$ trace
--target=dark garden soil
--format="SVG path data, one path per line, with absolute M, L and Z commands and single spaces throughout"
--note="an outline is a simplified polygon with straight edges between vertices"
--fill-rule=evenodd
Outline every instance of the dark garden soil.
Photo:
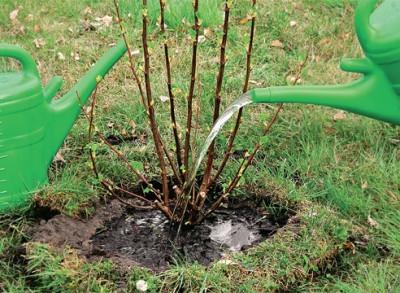
M 77 250 L 79 254 L 89 259 L 110 258 L 126 268 L 139 264 L 155 271 L 160 271 L 165 269 L 174 262 L 187 261 L 196 261 L 204 265 L 208 264 L 223 257 L 225 252 L 234 251 L 242 251 L 265 240 L 286 224 L 289 218 L 293 213 L 277 205 L 271 207 L 268 199 L 259 198 L 255 200 L 231 200 L 201 224 L 194 227 L 182 227 L 179 237 L 176 237 L 177 228 L 172 226 L 158 210 L 137 210 L 127 207 L 115 199 L 105 206 L 98 208 L 96 214 L 90 219 L 86 221 L 75 219 L 60 214 L 46 220 L 44 219 L 31 230 L 32 240 L 47 243 L 56 248 L 61 249 L 67 245 Z M 264 207 L 269 206 L 269 213 Z

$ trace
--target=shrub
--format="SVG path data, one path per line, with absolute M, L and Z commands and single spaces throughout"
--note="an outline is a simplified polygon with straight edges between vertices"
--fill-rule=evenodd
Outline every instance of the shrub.
M 155 200 L 117 186 L 109 180 L 103 178 L 97 170 L 95 155 L 95 151 L 92 146 L 90 153 L 94 171 L 98 179 L 109 192 L 122 191 L 145 202 L 149 207 L 159 208 L 171 222 L 189 225 L 197 224 L 214 211 L 223 203 L 237 186 L 246 170 L 251 164 L 257 152 L 266 141 L 265 137 L 276 120 L 283 105 L 279 106 L 270 123 L 265 127 L 263 139 L 255 146 L 251 152 L 245 152 L 240 166 L 230 181 L 223 184 L 224 190 L 216 196 L 210 196 L 219 180 L 233 152 L 233 146 L 242 120 L 243 110 L 239 109 L 234 127 L 227 141 L 225 150 L 218 165 L 216 161 L 216 150 L 214 141 L 209 147 L 205 166 L 201 178 L 195 176 L 193 164 L 197 156 L 193 142 L 197 134 L 195 130 L 199 111 L 195 112 L 196 90 L 199 72 L 199 41 L 203 22 L 199 16 L 201 0 L 193 0 L 192 11 L 193 26 L 189 35 L 192 40 L 192 54 L 186 99 L 186 106 L 185 113 L 177 113 L 176 96 L 170 59 L 170 41 L 167 37 L 168 33 L 166 22 L 166 11 L 170 12 L 174 10 L 168 6 L 165 0 L 158 0 L 158 9 L 154 9 L 155 1 L 151 1 L 151 6 L 149 11 L 148 0 L 142 0 L 141 13 L 142 23 L 141 38 L 143 54 L 142 66 L 138 66 L 138 61 L 129 42 L 123 18 L 118 1 L 114 0 L 115 8 L 122 35 L 128 49 L 129 67 L 137 87 L 148 121 L 155 147 L 155 152 L 158 160 L 161 180 L 160 188 L 156 187 L 143 173 L 143 164 L 139 162 L 132 162 L 111 144 L 107 140 L 100 132 L 96 132 L 101 141 L 109 147 L 122 161 L 131 172 L 136 175 L 145 186 L 147 190 L 154 194 Z M 167 82 L 165 86 L 168 92 L 170 124 L 170 132 L 173 136 L 174 146 L 170 147 L 165 144 L 165 138 L 170 134 L 162 132 L 157 117 L 153 88 L 151 51 L 161 49 L 165 58 L 164 67 Z M 227 52 L 231 20 L 231 12 L 235 5 L 232 0 L 224 0 L 223 5 L 223 19 L 221 41 L 219 47 L 219 59 L 213 103 L 212 123 L 216 122 L 221 113 L 222 91 L 227 61 Z M 246 64 L 242 92 L 248 92 L 251 70 L 251 65 L 256 23 L 256 0 L 251 0 L 248 5 L 249 11 L 247 17 L 239 22 L 250 24 L 248 44 L 246 52 Z M 96 91 L 93 96 L 91 111 L 88 116 L 89 124 L 89 138 L 92 138 L 95 128 L 93 124 L 93 111 L 96 101 Z M 160 40 L 161 46 L 149 49 L 149 30 L 159 30 L 157 34 L 151 34 L 153 40 L 157 36 Z M 177 119 L 182 116 L 186 117 L 184 131 L 178 126 Z M 154 21 L 156 11 L 159 12 L 159 24 L 158 28 L 151 23 L 150 18 Z

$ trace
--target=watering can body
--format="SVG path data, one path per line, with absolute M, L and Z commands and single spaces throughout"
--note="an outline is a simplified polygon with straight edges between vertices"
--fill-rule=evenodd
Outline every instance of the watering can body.
M 343 59 L 341 65 L 342 70 L 363 74 L 359 80 L 345 85 L 319 86 L 292 86 L 274 87 L 262 89 L 254 89 L 249 93 L 254 103 L 291 103 L 312 104 L 333 107 L 394 124 L 400 125 L 400 0 L 384 0 L 380 6 L 376 7 L 377 0 L 361 0 L 356 10 L 355 22 L 358 38 L 365 55 L 363 59 Z
M 74 87 L 63 97 L 57 100 L 52 99 L 61 87 L 63 81 L 58 77 L 53 78 L 45 88 L 42 87 L 41 80 L 34 61 L 26 51 L 18 47 L 0 43 L 0 57 L 6 57 L 16 59 L 21 65 L 21 71 L 0 73 L 0 214 L 27 204 L 32 193 L 48 181 L 47 172 L 52 160 L 74 123 L 80 112 L 81 108 L 97 85 L 98 78 L 102 78 L 123 55 L 126 50 L 124 42 L 120 42 L 106 53 Z

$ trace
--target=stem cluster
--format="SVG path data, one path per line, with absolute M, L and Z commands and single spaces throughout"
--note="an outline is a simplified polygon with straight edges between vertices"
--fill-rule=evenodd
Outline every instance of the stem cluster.
M 107 141 L 94 125 L 94 110 L 96 102 L 97 88 L 94 93 L 90 112 L 87 116 L 89 123 L 89 132 L 88 139 L 92 140 L 94 133 L 119 158 L 134 175 L 150 189 L 155 196 L 156 200 L 151 200 L 146 197 L 118 187 L 109 180 L 101 178 L 96 165 L 95 155 L 91 150 L 90 157 L 94 172 L 108 192 L 112 193 L 118 197 L 121 192 L 140 200 L 146 204 L 145 208 L 159 208 L 171 222 L 194 224 L 200 223 L 207 216 L 218 208 L 237 186 L 244 173 L 252 163 L 256 154 L 261 147 L 260 142 L 255 146 L 253 152 L 244 157 L 238 170 L 226 189 L 212 202 L 209 197 L 210 190 L 215 186 L 228 163 L 241 122 L 243 114 L 242 108 L 238 113 L 235 125 L 230 134 L 225 151 L 219 164 L 215 164 L 215 143 L 210 144 L 203 176 L 200 181 L 187 186 L 192 161 L 195 156 L 193 140 L 196 136 L 197 131 L 193 129 L 193 122 L 196 110 L 196 83 L 198 83 L 199 36 L 202 28 L 199 13 L 200 0 L 193 0 L 193 26 L 194 36 L 192 42 L 192 54 L 190 71 L 189 88 L 186 101 L 186 116 L 184 136 L 181 135 L 178 125 L 176 102 L 173 87 L 172 65 L 169 45 L 167 40 L 168 34 L 165 17 L 166 5 L 165 0 L 159 0 L 160 12 L 160 31 L 163 38 L 162 44 L 165 62 L 166 87 L 169 97 L 169 108 L 174 147 L 172 156 L 167 148 L 160 133 L 152 90 L 151 53 L 149 49 L 149 18 L 147 12 L 147 0 L 142 0 L 143 9 L 142 18 L 142 31 L 141 38 L 143 50 L 143 81 L 137 68 L 137 61 L 133 56 L 119 8 L 118 0 L 114 0 L 115 9 L 123 38 L 128 49 L 129 67 L 138 89 L 141 101 L 145 107 L 159 165 L 161 178 L 161 190 L 154 188 L 144 174 L 133 167 L 125 156 Z M 223 33 L 220 45 L 218 73 L 216 79 L 214 102 L 213 123 L 219 118 L 222 99 L 223 83 L 227 60 L 228 40 L 232 0 L 225 0 L 224 9 Z M 256 26 L 256 16 L 254 12 L 248 17 L 251 22 L 248 46 L 246 52 L 246 68 L 243 86 L 243 93 L 248 92 L 251 73 L 251 65 Z M 271 121 L 264 130 L 264 136 L 268 133 L 277 119 L 282 108 L 280 104 Z M 256 9 L 256 0 L 250 0 L 252 11 Z

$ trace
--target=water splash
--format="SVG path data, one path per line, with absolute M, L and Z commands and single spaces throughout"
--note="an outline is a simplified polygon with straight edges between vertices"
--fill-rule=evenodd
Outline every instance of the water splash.
M 191 185 L 194 181 L 198 170 L 203 160 L 207 153 L 208 149 L 216 137 L 223 127 L 235 113 L 245 106 L 251 104 L 252 100 L 250 95 L 246 93 L 240 97 L 228 106 L 224 112 L 223 112 L 215 123 L 202 148 L 191 172 L 188 182 Z

